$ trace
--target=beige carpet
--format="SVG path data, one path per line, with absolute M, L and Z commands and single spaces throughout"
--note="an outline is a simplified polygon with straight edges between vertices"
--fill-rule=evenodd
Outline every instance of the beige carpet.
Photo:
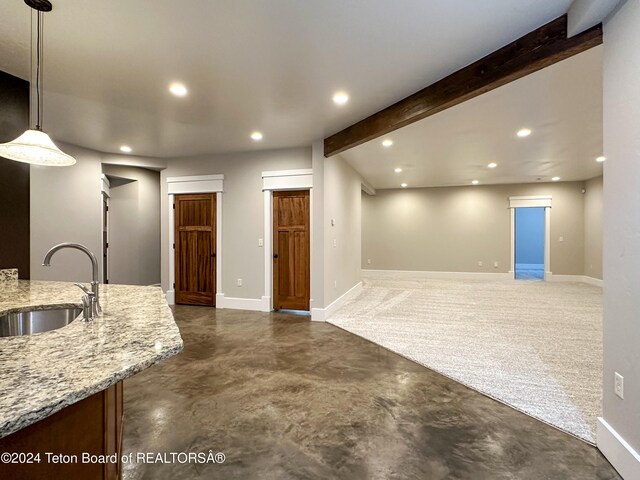
M 602 379 L 602 288 L 579 283 L 559 283 L 532 281 L 445 280 L 421 278 L 419 274 L 399 278 L 392 275 L 365 273 L 363 291 L 334 314 L 328 321 L 333 324 L 376 343 L 591 443 L 595 442 L 596 417 L 601 415 Z

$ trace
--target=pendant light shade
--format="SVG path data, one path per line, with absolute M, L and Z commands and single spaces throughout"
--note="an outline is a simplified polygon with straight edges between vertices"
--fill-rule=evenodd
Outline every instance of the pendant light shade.
M 12 160 L 36 165 L 51 166 L 69 166 L 75 164 L 76 160 L 71 156 L 63 152 L 58 148 L 47 134 L 40 130 L 29 129 L 13 141 L 6 143 L 0 145 L 0 156 Z
M 26 4 L 37 12 L 36 77 L 31 79 L 36 88 L 36 128 L 27 130 L 21 135 L 11 142 L 0 144 L 0 156 L 11 160 L 38 165 L 49 166 L 69 166 L 75 164 L 76 160 L 71 156 L 61 151 L 41 128 L 42 106 L 41 84 L 42 80 L 42 52 L 43 48 L 42 37 L 42 18 L 43 12 L 52 11 L 52 6 L 49 0 L 25 0 Z

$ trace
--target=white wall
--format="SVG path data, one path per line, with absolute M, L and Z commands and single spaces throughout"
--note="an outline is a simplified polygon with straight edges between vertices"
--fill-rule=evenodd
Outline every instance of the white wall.
M 160 283 L 160 265 L 161 261 L 160 238 L 160 172 L 142 168 L 103 164 L 102 170 L 105 174 L 125 179 L 131 179 L 130 183 L 117 186 L 113 183 L 110 190 L 109 219 L 109 268 L 108 275 L 110 283 L 142 285 L 150 285 Z
M 58 280 L 87 282 L 91 281 L 91 264 L 85 254 L 79 251 L 66 249 L 55 254 L 49 267 L 42 267 L 42 260 L 47 250 L 55 244 L 66 242 L 80 243 L 88 247 L 96 256 L 101 270 L 100 256 L 102 240 L 101 213 L 102 209 L 101 186 L 101 157 L 99 153 L 58 142 L 61 149 L 76 158 L 77 163 L 69 167 L 53 167 L 31 166 L 30 209 L 31 246 L 30 251 L 31 280 Z
M 603 418 L 636 452 L 640 452 L 640 210 L 640 133 L 639 129 L 640 109 L 640 1 L 627 1 L 604 25 L 604 152 L 607 158 L 604 167 L 604 274 L 605 281 L 604 298 L 604 377 Z M 627 479 L 640 478 L 640 460 L 634 462 L 628 457 L 614 458 L 607 450 L 607 437 L 598 433 L 598 444 L 617 469 L 624 468 L 623 461 L 627 458 L 628 473 Z M 614 371 L 624 375 L 624 401 L 614 394 Z
M 311 150 L 307 148 L 248 152 L 243 153 L 168 160 L 167 168 L 161 173 L 161 223 L 162 285 L 166 292 L 169 288 L 169 215 L 173 213 L 170 209 L 166 181 L 167 177 L 196 175 L 223 174 L 224 178 L 222 239 L 223 251 L 217 258 L 222 265 L 222 291 L 226 297 L 252 299 L 260 299 L 264 294 L 264 248 L 257 245 L 259 239 L 264 237 L 264 198 L 262 188 L 262 171 L 268 171 L 307 168 L 311 168 Z M 236 283 L 237 278 L 243 279 L 243 285 L 239 288 Z
M 324 231 L 324 307 L 329 305 L 356 285 L 361 281 L 361 268 L 360 264 L 362 240 L 361 231 L 361 195 L 362 177 L 338 155 L 325 159 L 324 165 L 324 222 L 322 227 Z M 330 225 L 334 219 L 334 226 Z
M 585 242 L 584 275 L 598 279 L 602 279 L 602 257 L 603 253 L 602 249 L 603 233 L 603 176 L 586 181 L 585 186 L 586 192 L 584 196 L 584 218 Z
M 81 252 L 74 250 L 64 250 L 56 253 L 51 262 L 51 267 L 42 267 L 41 263 L 44 255 L 49 248 L 57 243 L 70 242 L 80 243 L 88 247 L 97 257 L 101 280 L 102 276 L 101 248 L 102 244 L 102 207 L 101 186 L 102 162 L 162 167 L 163 160 L 107 154 L 68 144 L 57 142 L 61 149 L 76 158 L 77 163 L 69 167 L 47 167 L 31 166 L 30 213 L 31 242 L 30 251 L 31 278 L 45 280 L 81 281 L 86 282 L 91 281 L 91 267 L 88 258 Z
M 551 183 L 378 190 L 375 196 L 363 195 L 362 215 L 363 231 L 362 268 L 377 270 L 404 270 L 425 271 L 507 273 L 511 264 L 509 196 L 548 195 L 553 196 L 551 212 L 551 272 L 557 275 L 582 275 L 584 269 L 583 182 L 559 182 Z M 493 268 L 496 260 L 499 267 Z
M 318 140 L 312 144 L 312 172 L 313 182 L 312 203 L 311 207 L 312 211 L 312 231 L 311 256 L 311 308 L 324 308 L 325 304 L 324 299 L 324 166 L 325 162 L 324 151 L 324 140 Z

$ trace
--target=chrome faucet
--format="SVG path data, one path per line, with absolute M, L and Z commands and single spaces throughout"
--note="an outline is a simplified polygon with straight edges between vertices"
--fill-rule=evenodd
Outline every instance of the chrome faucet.
M 95 304 L 93 309 L 95 314 L 101 313 L 102 309 L 100 305 L 99 297 L 98 264 L 95 255 L 86 247 L 80 244 L 72 243 L 62 243 L 57 245 L 56 245 L 49 249 L 44 258 L 42 265 L 45 266 L 50 266 L 50 260 L 54 253 L 64 248 L 70 248 L 79 250 L 85 253 L 90 258 L 92 265 L 92 272 L 91 291 L 94 298 L 93 303 Z
M 86 294 L 82 297 L 83 313 L 83 317 L 85 322 L 90 322 L 94 320 L 98 313 L 97 310 L 97 304 L 95 294 L 82 284 L 78 283 L 74 283 Z

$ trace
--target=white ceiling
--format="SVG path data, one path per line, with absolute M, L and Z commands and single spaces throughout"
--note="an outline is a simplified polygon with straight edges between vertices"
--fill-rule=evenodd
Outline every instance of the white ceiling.
M 341 154 L 374 188 L 399 188 L 403 181 L 411 187 L 469 185 L 475 179 L 482 184 L 525 183 L 549 180 L 558 175 L 562 181 L 585 180 L 602 174 L 602 165 L 594 160 L 602 154 L 602 47 L 596 47 L 571 58 L 408 126 L 379 139 L 373 140 Z M 519 138 L 516 134 L 522 127 L 533 130 L 529 137 Z M 388 148 L 381 146 L 381 140 L 391 138 L 395 144 Z M 499 165 L 493 169 L 486 168 L 492 161 Z M 403 173 L 393 173 L 396 167 L 403 168 Z
M 83 0 L 54 0 L 54 11 L 45 15 L 45 129 L 56 139 L 107 152 L 116 152 L 121 143 L 133 146 L 134 154 L 165 157 L 308 145 L 363 118 L 466 65 L 566 12 L 572 0 L 526 2 L 510 0 L 403 0 L 395 3 L 389 0 L 109 0 L 100 2 Z M 0 5 L 0 69 L 26 79 L 29 73 L 30 9 L 20 0 L 3 0 Z M 181 100 L 166 93 L 169 81 L 184 80 L 191 92 Z M 339 109 L 330 100 L 337 89 L 348 90 L 352 100 Z M 258 145 L 248 138 L 254 130 L 262 130 L 266 138 Z

